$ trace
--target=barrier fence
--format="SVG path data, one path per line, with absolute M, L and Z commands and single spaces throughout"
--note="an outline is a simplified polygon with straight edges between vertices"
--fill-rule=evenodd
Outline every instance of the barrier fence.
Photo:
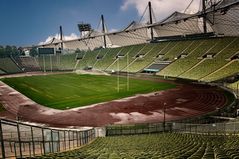
M 86 130 L 66 129 L 49 128 L 26 124 L 19 122 L 2 119 L 0 119 L 0 135 L 1 143 L 0 158 L 18 158 L 29 157 L 40 156 L 49 153 L 54 153 L 58 152 L 65 151 L 79 147 L 88 143 L 95 138 L 95 130 L 91 128 Z
M 105 128 L 90 128 L 85 130 L 67 129 L 61 129 L 44 127 L 26 124 L 20 122 L 3 119 L 0 119 L 0 140 L 1 138 L 0 157 L 3 158 L 19 158 L 39 156 L 44 155 L 49 153 L 53 153 L 65 151 L 77 148 L 88 143 L 98 136 L 128 135 L 143 134 L 157 133 L 164 132 L 175 132 L 192 133 L 214 135 L 218 135 L 239 134 L 239 122 L 216 123 L 208 124 L 194 124 L 174 122 L 169 122 L 164 125 L 163 123 L 140 124 L 130 125 L 116 125 L 108 126 Z
M 164 125 L 163 123 L 156 123 L 152 124 L 143 124 L 125 125 L 115 125 L 107 126 L 106 129 L 106 136 L 123 135 L 127 135 L 144 134 L 153 133 L 157 133 L 165 131 L 167 131 L 167 132 L 172 130 L 172 123 L 168 123 Z
M 239 121 L 235 121 L 237 122 L 230 122 L 220 123 L 202 124 L 192 124 L 178 123 L 174 123 L 172 129 L 174 131 L 186 132 L 191 133 L 205 134 L 220 135 L 237 134 L 238 136 L 239 132 Z
M 121 135 L 125 135 L 146 134 L 154 133 L 167 132 L 181 132 L 192 133 L 205 134 L 220 135 L 235 134 L 239 134 L 239 121 L 235 122 L 218 123 L 206 124 L 199 124 L 179 123 L 166 123 L 165 126 L 161 123 L 153 124 L 145 124 L 125 125 L 117 125 L 107 126 L 106 129 L 106 135 L 108 136 Z

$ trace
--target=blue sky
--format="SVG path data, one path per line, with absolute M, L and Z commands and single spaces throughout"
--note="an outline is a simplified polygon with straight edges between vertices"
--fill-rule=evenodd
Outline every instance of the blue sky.
M 59 25 L 62 25 L 63 29 L 64 35 L 69 35 L 73 33 L 80 35 L 77 29 L 77 23 L 82 21 L 90 23 L 95 29 L 99 22 L 100 15 L 104 13 L 108 29 L 110 30 L 123 28 L 132 21 L 139 19 L 143 9 L 146 5 L 148 0 L 0 0 L 0 17 L 1 21 L 0 28 L 0 45 L 12 45 L 23 46 L 37 44 L 42 41 L 44 41 L 51 35 L 58 33 Z M 180 1 L 178 0 L 152 0 L 155 5 L 156 14 L 164 15 L 170 14 L 171 10 L 169 11 L 165 10 L 164 13 L 157 13 L 157 6 L 159 2 L 161 3 L 160 7 L 163 6 L 163 1 L 172 1 L 172 5 L 165 5 L 164 10 L 167 6 L 174 9 L 173 1 Z M 180 8 L 175 7 L 175 10 L 181 10 L 185 5 L 185 4 Z M 191 0 L 182 0 L 188 3 Z

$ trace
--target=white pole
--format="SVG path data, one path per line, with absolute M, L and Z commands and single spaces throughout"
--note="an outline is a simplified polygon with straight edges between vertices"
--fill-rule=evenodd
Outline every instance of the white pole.
M 46 72 L 45 67 L 45 55 L 43 55 L 43 66 L 44 70 L 42 71 Z
M 118 72 L 117 83 L 117 87 L 118 93 L 120 91 L 119 88 L 119 81 L 120 83 L 119 78 L 119 57 L 117 62 Z
M 51 69 L 51 73 L 52 71 L 52 59 L 50 54 L 50 59 Z
M 129 72 L 128 67 L 127 68 L 127 91 L 129 91 Z M 128 66 L 129 62 L 129 56 L 128 58 L 129 54 L 127 52 L 127 66 Z
M 60 66 L 61 66 L 60 63 L 60 54 L 59 54 L 55 57 L 57 57 L 57 65 Z

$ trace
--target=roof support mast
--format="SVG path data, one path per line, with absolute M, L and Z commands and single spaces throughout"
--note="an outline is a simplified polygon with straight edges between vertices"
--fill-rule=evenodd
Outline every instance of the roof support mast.
M 101 15 L 102 29 L 102 31 L 104 35 L 103 36 L 104 48 L 107 48 L 106 38 L 105 31 L 105 26 L 104 17 L 105 16 Z
M 207 33 L 207 29 L 206 20 L 206 1 L 208 0 L 202 0 L 202 4 L 203 16 L 203 32 L 206 33 Z
M 150 22 L 149 20 L 150 24 L 153 24 L 152 13 L 152 8 L 150 0 L 148 3 L 149 11 L 149 18 Z M 154 27 L 150 27 L 151 39 L 152 41 L 154 39 L 153 28 Z
M 61 46 L 61 52 L 63 49 L 63 35 L 62 26 L 60 26 L 60 34 Z

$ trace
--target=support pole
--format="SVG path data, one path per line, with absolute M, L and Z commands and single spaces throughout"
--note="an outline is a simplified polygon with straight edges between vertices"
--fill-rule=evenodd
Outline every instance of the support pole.
M 63 35 L 62 26 L 60 26 L 60 34 L 61 46 L 61 52 L 63 49 Z
M 163 117 L 164 115 L 163 124 L 163 132 L 165 132 L 166 124 L 166 103 L 163 103 Z
M 44 74 L 46 72 L 46 68 L 45 59 L 45 55 L 41 56 L 43 57 L 43 66 Z
M 52 55 L 49 55 L 50 59 L 50 62 L 51 72 L 53 72 L 52 59 Z
M 151 25 L 153 23 L 152 14 L 152 8 L 150 0 L 148 3 L 149 11 L 149 19 Z M 153 29 L 154 28 L 150 27 L 151 39 L 152 41 L 154 38 Z
M 66 150 L 66 134 L 64 129 L 64 150 Z
M 207 33 L 207 29 L 206 20 L 206 0 L 202 0 L 202 4 L 203 14 L 203 32 L 206 33 Z
M 127 91 L 129 91 L 129 71 L 128 67 L 127 68 Z M 127 66 L 128 66 L 129 63 L 129 51 L 127 54 Z
M 71 146 L 70 135 L 70 130 L 68 130 L 68 140 L 69 146 L 68 144 L 69 150 L 71 149 L 70 144 Z
M 117 91 L 119 94 L 120 90 L 120 83 L 119 85 L 120 81 L 119 74 L 120 76 L 119 71 L 119 57 L 117 60 Z
M 32 146 L 33 152 L 33 156 L 35 156 L 35 145 L 34 138 L 33 127 L 31 125 L 31 134 Z
M 54 144 L 53 131 L 54 130 L 50 129 L 51 135 L 51 148 L 50 146 L 51 151 L 49 152 L 54 153 Z
M 4 141 L 3 132 L 2 125 L 2 121 L 0 118 L 0 137 L 1 141 L 0 139 L 1 143 L 1 147 L 2 157 L 3 158 L 7 157 L 5 155 L 5 150 Z
M 46 153 L 45 146 L 45 140 L 44 136 L 45 138 L 44 134 L 44 130 L 45 129 L 41 128 L 42 137 L 42 141 L 43 155 L 47 154 Z
M 104 17 L 105 16 L 101 15 L 102 29 L 102 31 L 104 35 L 103 36 L 104 48 L 107 48 L 106 38 L 105 33 L 105 26 Z
M 19 123 L 19 121 L 17 121 L 17 133 L 19 145 L 19 148 L 20 158 L 22 158 L 22 150 L 21 137 Z M 16 157 L 17 157 L 17 156 L 16 155 Z

